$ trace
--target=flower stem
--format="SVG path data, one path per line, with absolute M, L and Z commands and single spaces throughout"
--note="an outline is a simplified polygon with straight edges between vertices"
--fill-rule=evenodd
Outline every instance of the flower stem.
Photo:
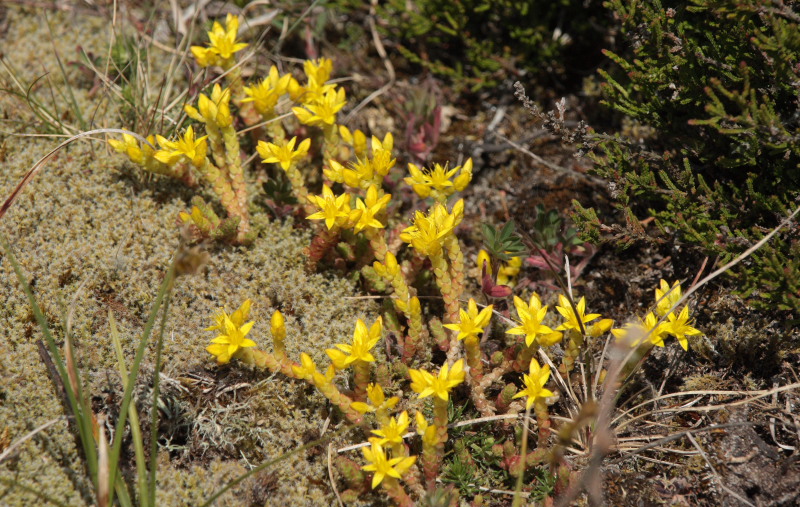
M 310 272 L 316 271 L 317 265 L 325 255 L 337 242 L 340 234 L 339 227 L 332 229 L 323 228 L 315 235 L 310 244 L 304 251 L 308 257 L 306 263 L 306 269 Z
M 387 494 L 397 506 L 404 507 L 412 507 L 415 505 L 404 489 L 400 484 L 398 480 L 392 477 L 385 477 L 382 483 L 382 485 Z
M 224 141 L 225 149 L 225 158 L 232 189 L 236 196 L 236 201 L 240 209 L 242 220 L 239 225 L 238 233 L 241 236 L 240 240 L 244 240 L 244 236 L 249 230 L 249 216 L 247 192 L 243 169 L 241 164 L 240 145 L 235 130 L 231 124 L 221 130 Z
M 313 213 L 312 207 L 308 201 L 308 197 L 309 193 L 305 183 L 305 180 L 301 172 L 293 162 L 285 172 L 292 186 L 292 193 L 299 203 L 308 203 L 304 205 L 309 208 L 310 212 L 308 214 Z
M 368 239 L 375 258 L 378 262 L 384 263 L 386 259 L 386 255 L 388 251 L 388 246 L 382 229 L 374 229 L 370 227 L 365 229 L 365 233 Z
M 460 306 L 457 293 L 452 280 L 447 262 L 442 254 L 438 254 L 430 257 L 437 284 L 443 297 L 445 306 L 445 323 L 457 323 L 459 320 L 459 314 Z M 453 331 L 448 331 L 450 334 L 450 340 L 445 350 L 450 350 L 457 346 L 457 333 Z
M 483 371 L 482 356 L 480 348 L 480 341 L 478 337 L 473 335 L 474 336 L 468 336 L 464 341 L 464 346 L 466 354 L 467 363 L 470 368 L 470 374 L 474 380 L 479 381 L 483 376 Z
M 353 395 L 354 401 L 365 402 L 367 398 L 366 394 L 368 385 L 370 381 L 370 364 L 367 362 L 358 360 L 353 363 L 354 379 L 354 388 Z
M 351 406 L 353 400 L 340 392 L 336 386 L 331 382 L 326 380 L 322 374 L 315 374 L 313 379 L 310 380 L 325 397 L 333 404 L 339 408 L 349 421 L 356 425 L 360 425 L 364 422 L 363 415 L 356 411 Z

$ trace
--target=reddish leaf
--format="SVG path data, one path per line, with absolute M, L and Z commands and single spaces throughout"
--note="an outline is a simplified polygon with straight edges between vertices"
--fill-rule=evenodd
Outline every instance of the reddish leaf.
M 504 285 L 495 285 L 491 276 L 485 273 L 485 270 L 482 283 L 482 291 L 491 298 L 508 298 L 512 293 L 511 287 Z

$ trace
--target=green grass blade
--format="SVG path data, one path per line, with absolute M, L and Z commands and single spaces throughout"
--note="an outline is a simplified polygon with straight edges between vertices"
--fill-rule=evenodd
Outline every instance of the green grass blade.
M 148 481 L 148 497 L 150 505 L 156 505 L 156 483 L 157 461 L 158 448 L 159 392 L 159 387 L 161 363 L 161 355 L 163 347 L 163 337 L 170 301 L 170 296 L 168 293 L 165 299 L 156 347 L 156 353 L 153 386 L 153 399 L 151 409 L 150 446 L 150 463 Z
M 175 276 L 175 265 L 173 260 L 161 285 L 152 309 L 144 329 L 132 366 L 120 409 L 120 415 L 116 425 L 115 436 L 110 455 L 110 463 L 118 464 L 125 426 L 134 388 L 144 354 L 159 310 L 165 297 L 172 289 Z M 110 480 L 113 484 L 116 479 L 116 466 L 110 470 Z M 113 504 L 113 492 L 109 501 Z
M 71 326 L 70 322 L 71 318 L 62 300 L 61 301 L 64 339 L 65 367 L 69 376 L 68 368 L 70 363 L 66 359 L 71 356 L 74 370 L 75 382 L 77 388 L 74 392 L 77 400 L 81 404 L 83 417 L 88 417 L 87 425 L 94 442 L 94 415 L 89 398 L 88 393 L 84 390 L 80 372 L 77 366 L 78 361 L 73 343 Z M 74 300 L 71 307 L 75 307 Z M 76 295 L 80 292 L 80 287 Z
M 128 491 L 126 483 L 125 484 L 124 479 L 121 475 L 117 475 L 115 483 L 115 490 L 117 494 L 117 500 L 121 507 L 133 507 L 133 502 Z
M 132 438 L 134 445 L 135 458 L 137 471 L 137 484 L 139 499 L 139 503 L 141 507 L 148 507 L 147 482 L 147 469 L 140 423 L 135 402 L 132 401 L 129 410 L 129 414 Z M 110 333 L 117 357 L 118 361 L 118 368 L 123 384 L 123 388 L 127 388 L 127 386 L 130 381 L 118 331 L 113 314 L 110 310 L 108 316 L 110 327 Z
M 35 318 L 42 332 L 45 342 L 60 376 L 76 421 L 89 473 L 96 487 L 97 472 L 98 470 L 97 451 L 93 435 L 91 413 L 86 413 L 77 398 L 77 394 L 73 391 L 65 365 L 48 325 L 47 320 L 37 302 L 22 270 L 13 253 L 5 235 L 0 234 L 0 243 L 6 255 L 14 270 L 20 284 L 27 297 Z
M 67 89 L 68 97 L 71 107 L 82 130 L 88 130 L 88 128 L 80 108 L 75 97 L 73 90 L 55 44 L 51 25 L 46 11 L 44 11 L 46 21 L 50 35 L 53 52 L 55 56 Z
M 281 38 L 277 41 L 274 51 L 273 49 L 274 54 L 279 54 L 283 43 L 286 37 L 291 34 L 310 13 L 320 2 L 322 0 L 314 0 L 303 12 L 293 24 L 289 27 L 287 31 L 283 33 Z

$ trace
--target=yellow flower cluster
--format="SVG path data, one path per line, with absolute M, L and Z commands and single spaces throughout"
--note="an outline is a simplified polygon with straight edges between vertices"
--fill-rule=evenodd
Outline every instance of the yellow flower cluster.
M 702 335 L 701 331 L 693 327 L 688 305 L 684 306 L 678 313 L 676 307 L 683 295 L 679 281 L 675 281 L 671 287 L 663 278 L 660 282 L 660 287 L 655 290 L 655 312 L 650 312 L 642 319 L 635 323 L 629 323 L 621 328 L 612 330 L 612 334 L 619 340 L 627 340 L 633 348 L 645 343 L 649 343 L 656 346 L 663 347 L 665 337 L 672 336 L 676 338 L 683 349 L 688 351 L 688 336 Z
M 340 127 L 340 132 L 344 141 L 354 147 L 357 158 L 356 162 L 347 167 L 335 160 L 329 160 L 329 167 L 324 168 L 324 175 L 333 182 L 342 183 L 356 189 L 366 189 L 373 185 L 381 185 L 384 178 L 395 165 L 396 159 L 392 158 L 393 136 L 389 133 L 381 140 L 374 136 L 371 139 L 372 157 L 367 156 L 365 147 L 360 156 L 356 138 L 344 127 Z M 356 133 L 364 137 L 363 133 L 356 131 Z
M 229 15 L 224 24 L 213 23 L 207 47 L 192 46 L 192 52 L 200 66 L 219 65 L 228 71 L 228 89 L 218 84 L 198 95 L 197 104 L 183 107 L 190 119 L 204 124 L 204 137 L 190 126 L 173 141 L 160 136 L 147 139 L 160 150 L 127 135 L 110 145 L 139 164 L 157 169 L 192 166 L 211 183 L 231 216 L 245 223 L 249 215 L 234 113 L 255 129 L 254 111 L 267 120 L 264 125 L 271 138 L 258 142 L 256 149 L 264 163 L 278 165 L 285 171 L 308 219 L 325 222 L 308 250 L 310 258 L 323 259 L 327 248 L 342 240 L 341 230 L 363 233 L 375 255 L 374 272 L 393 288 L 395 308 L 404 314 L 406 329 L 398 333 L 398 348 L 406 364 L 434 339 L 447 358 L 438 371 L 407 369 L 411 389 L 420 399 L 428 398 L 433 406 L 432 423 L 419 412 L 415 414 L 416 431 L 422 438 L 421 462 L 426 481 L 435 481 L 447 443 L 448 403 L 455 389 L 467 381 L 476 406 L 483 415 L 494 415 L 501 406 L 485 399 L 485 389 L 502 376 L 521 371 L 523 387 L 512 398 L 525 398 L 527 408 L 536 407 L 541 445 L 548 437 L 547 399 L 557 395 L 546 387 L 552 374 L 549 358 L 543 366 L 532 356 L 541 348 L 565 342 L 560 371 L 566 375 L 595 339 L 610 331 L 619 339 L 627 339 L 635 346 L 646 343 L 663 347 L 666 336 L 674 336 L 686 350 L 689 336 L 700 334 L 692 325 L 688 305 L 680 309 L 681 284 L 660 282 L 653 311 L 635 324 L 612 330 L 613 322 L 587 310 L 586 297 L 574 298 L 559 294 L 553 313 L 537 294 L 514 296 L 515 322 L 504 332 L 516 339 L 500 360 L 487 361 L 487 351 L 481 349 L 481 336 L 491 332 L 494 305 L 481 306 L 472 298 L 461 308 L 464 289 L 464 260 L 455 231 L 464 216 L 464 201 L 449 198 L 466 188 L 473 176 L 472 158 L 455 167 L 436 163 L 424 168 L 410 163 L 404 181 L 420 197 L 434 201 L 427 209 L 415 211 L 412 222 L 399 233 L 385 233 L 390 196 L 383 188 L 396 164 L 392 133 L 381 138 L 337 124 L 337 117 L 346 105 L 346 91 L 330 81 L 334 65 L 328 58 L 304 62 L 305 83 L 271 66 L 266 77 L 243 88 L 234 55 L 248 45 L 237 40 L 239 18 Z M 282 313 L 274 312 L 271 321 L 274 353 L 259 351 L 248 336 L 255 322 L 248 321 L 251 303 L 248 299 L 231 316 L 221 310 L 208 330 L 218 332 L 206 350 L 222 365 L 234 359 L 310 382 L 355 425 L 374 422 L 368 446 L 363 448 L 364 470 L 372 473 L 372 488 L 382 485 L 393 498 L 403 492 L 397 481 L 411 471 L 412 482 L 418 480 L 417 456 L 410 456 L 404 441 L 412 421 L 407 411 L 398 412 L 399 396 L 388 396 L 376 381 L 376 347 L 384 330 L 381 317 L 370 326 L 358 318 L 350 341 L 325 350 L 331 363 L 320 371 L 309 353 L 302 352 L 297 363 L 288 358 L 283 344 L 287 333 Z M 311 158 L 312 140 L 287 136 L 276 110 L 288 95 L 294 117 L 287 122 L 321 128 L 323 137 L 312 153 L 322 155 L 324 183 L 320 195 L 308 195 L 302 163 Z M 443 333 L 426 325 L 423 309 L 412 283 L 421 257 L 429 264 L 444 301 Z M 496 267 L 498 284 L 512 286 L 522 267 L 522 258 L 517 257 Z M 208 212 L 198 205 L 181 217 L 204 231 L 213 229 Z M 334 378 L 347 369 L 350 389 L 341 391 Z M 488 253 L 480 251 L 477 264 L 491 274 Z M 410 245 L 417 255 L 402 258 L 400 241 Z
M 466 375 L 463 359 L 458 359 L 451 368 L 447 363 L 442 366 L 437 376 L 436 376 L 424 370 L 409 369 L 409 375 L 412 381 L 411 389 L 418 394 L 419 399 L 434 395 L 443 401 L 447 401 L 451 390 L 464 381 Z
M 207 151 L 208 146 L 206 140 L 208 136 L 203 136 L 199 138 L 195 139 L 195 134 L 193 129 L 190 125 L 186 130 L 183 136 L 174 141 L 170 141 L 160 135 L 156 137 L 162 149 L 155 152 L 154 158 L 163 163 L 170 166 L 174 165 L 185 158 L 193 165 L 199 168 L 205 164 Z
M 457 340 L 463 340 L 471 338 L 476 338 L 483 333 L 485 327 L 488 325 L 492 315 L 493 305 L 489 305 L 479 311 L 476 303 L 474 299 L 470 298 L 468 302 L 468 310 L 460 309 L 460 322 L 457 324 L 445 324 L 444 327 L 458 332 Z
M 358 318 L 355 329 L 352 344 L 335 344 L 336 349 L 328 349 L 326 352 L 335 368 L 341 370 L 346 368 L 357 361 L 366 362 L 374 362 L 375 358 L 370 351 L 377 343 L 381 337 L 382 329 L 382 321 L 379 317 L 374 324 L 368 329 L 363 321 Z
M 278 163 L 284 171 L 289 171 L 292 166 L 307 156 L 311 143 L 311 139 L 305 139 L 295 148 L 297 137 L 294 137 L 286 142 L 270 143 L 263 141 L 259 141 L 257 147 L 257 151 L 263 158 L 262 162 L 267 163 Z
M 108 141 L 112 148 L 119 153 L 125 153 L 132 162 L 145 166 L 154 159 L 155 150 L 153 147 L 156 143 L 155 136 L 150 136 L 146 137 L 149 144 L 139 142 L 134 136 L 127 134 L 123 134 L 123 140 L 118 140 L 112 139 Z
M 275 114 L 275 108 L 282 96 L 299 87 L 297 81 L 289 74 L 280 75 L 276 66 L 272 65 L 267 76 L 260 82 L 252 86 L 243 88 L 247 97 L 242 100 L 243 103 L 252 103 L 257 112 L 267 119 L 271 119 Z
M 323 192 L 321 196 L 312 195 L 308 196 L 309 201 L 320 209 L 306 218 L 313 220 L 324 220 L 327 228 L 330 230 L 336 227 L 343 229 L 353 228 L 357 233 L 369 228 L 378 229 L 384 228 L 384 224 L 375 217 L 381 214 L 391 199 L 391 194 L 379 195 L 379 189 L 374 185 L 370 186 L 364 199 L 355 198 L 355 210 L 350 206 L 351 196 L 346 193 L 336 196 L 328 185 L 323 185 Z
M 551 346 L 561 341 L 565 332 L 573 331 L 582 335 L 597 337 L 601 336 L 610 330 L 614 321 L 610 319 L 603 319 L 590 325 L 589 323 L 599 318 L 601 314 L 586 314 L 586 302 L 584 296 L 579 300 L 573 309 L 569 299 L 561 293 L 558 297 L 559 303 L 555 308 L 565 321 L 554 329 L 544 324 L 548 310 L 548 306 L 543 304 L 538 294 L 533 293 L 527 303 L 521 298 L 514 296 L 514 303 L 520 323 L 521 324 L 506 331 L 507 334 L 524 336 L 526 345 L 531 346 L 534 342 L 543 347 Z
M 473 162 L 470 157 L 464 165 L 448 169 L 447 165 L 434 164 L 431 168 L 423 169 L 409 162 L 410 177 L 406 177 L 404 181 L 413 188 L 418 195 L 423 198 L 432 197 L 437 201 L 443 203 L 455 192 L 464 190 L 472 179 Z
M 300 122 L 309 126 L 330 127 L 335 126 L 337 113 L 346 105 L 346 97 L 345 90 L 333 84 L 326 83 L 330 78 L 332 70 L 332 61 L 324 58 L 314 61 L 307 61 L 303 64 L 307 80 L 306 87 L 295 87 L 290 83 L 289 92 L 293 99 L 301 102 L 304 107 L 293 107 L 292 111 Z
M 535 359 L 531 359 L 529 373 L 523 375 L 523 380 L 526 388 L 514 395 L 513 398 L 527 397 L 526 408 L 530 408 L 538 400 L 554 396 L 554 393 L 544 387 L 548 381 L 551 373 L 549 365 L 541 367 Z
M 370 403 L 360 402 L 352 402 L 351 407 L 360 413 L 375 412 L 383 411 L 394 408 L 401 400 L 397 397 L 392 397 L 387 399 L 381 386 L 373 383 L 367 387 L 367 396 Z
M 184 109 L 189 117 L 197 121 L 221 128 L 230 126 L 233 122 L 230 107 L 231 91 L 227 88 L 223 90 L 219 84 L 214 84 L 210 97 L 201 93 L 198 98 L 198 109 L 190 105 L 185 105 Z
M 411 244 L 420 254 L 431 257 L 440 255 L 446 241 L 463 219 L 464 203 L 462 198 L 453 207 L 452 212 L 448 212 L 445 206 L 437 202 L 427 214 L 420 211 L 415 212 L 413 224 L 405 229 L 400 236 L 403 241 Z
M 514 296 L 514 304 L 521 324 L 506 331 L 507 334 L 516 335 L 525 335 L 526 346 L 531 346 L 535 341 L 541 346 L 550 346 L 561 341 L 563 334 L 543 324 L 548 309 L 547 304 L 543 306 L 538 294 L 533 293 L 528 304 L 518 296 Z
M 209 40 L 209 46 L 205 48 L 201 46 L 192 46 L 191 51 L 196 60 L 201 67 L 206 67 L 214 65 L 219 65 L 227 70 L 233 64 L 233 56 L 236 52 L 240 51 L 249 45 L 245 43 L 237 42 L 239 26 L 239 21 L 238 16 L 228 14 L 226 18 L 225 28 L 218 22 L 214 22 L 212 26 L 212 30 L 207 33 Z
M 362 448 L 363 455 L 368 464 L 362 467 L 363 470 L 374 472 L 371 485 L 373 489 L 383 482 L 386 478 L 399 479 L 412 467 L 418 458 L 415 456 L 401 456 L 389 458 L 385 449 L 378 443 L 372 442 L 370 447 L 366 447 Z
M 252 302 L 248 298 L 230 317 L 223 309 L 215 318 L 215 324 L 207 328 L 206 331 L 217 331 L 221 334 L 212 340 L 212 344 L 205 349 L 214 356 L 219 364 L 226 364 L 242 348 L 253 347 L 257 344 L 246 337 L 254 325 L 254 321 L 245 322 L 248 318 Z

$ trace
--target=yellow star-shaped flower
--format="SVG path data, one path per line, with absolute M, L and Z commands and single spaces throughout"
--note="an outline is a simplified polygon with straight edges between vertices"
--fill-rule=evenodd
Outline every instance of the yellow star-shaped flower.
M 304 70 L 305 74 L 309 80 L 314 79 L 318 84 L 323 84 L 329 80 L 333 69 L 333 63 L 331 59 L 325 58 L 321 58 L 314 60 L 304 60 Z
M 374 217 L 379 214 L 384 210 L 391 199 L 391 194 L 385 194 L 379 198 L 378 195 L 378 190 L 375 185 L 371 185 L 368 190 L 364 202 L 360 199 L 356 199 L 356 211 L 360 210 L 360 216 L 355 219 L 354 224 L 354 228 L 355 232 L 360 232 L 367 228 L 380 229 L 384 228 L 384 224 L 379 220 Z
M 586 306 L 585 297 L 581 297 L 576 306 L 577 312 L 577 316 L 565 295 L 559 294 L 559 305 L 555 308 L 567 321 L 556 328 L 556 330 L 574 330 L 581 333 L 585 328 L 585 324 L 601 316 L 600 314 L 585 314 L 585 308 Z
M 463 190 L 471 180 L 473 164 L 471 157 L 464 165 L 448 169 L 447 165 L 434 164 L 433 168 L 423 169 L 409 162 L 409 169 L 410 177 L 406 177 L 404 181 L 413 188 L 418 195 L 423 198 L 430 196 L 442 202 L 455 192 Z M 450 180 L 458 173 L 460 174 L 454 180 Z
M 489 305 L 479 311 L 476 302 L 471 297 L 468 302 L 468 310 L 460 309 L 459 316 L 460 324 L 445 324 L 444 327 L 458 332 L 457 340 L 463 340 L 469 338 L 476 338 L 483 333 L 484 329 L 488 324 L 492 315 L 493 305 Z
M 319 99 L 307 104 L 305 108 L 301 107 L 291 108 L 295 115 L 301 123 L 312 126 L 334 125 L 336 121 L 336 115 L 346 104 L 345 90 L 341 88 L 337 91 L 331 88 Z
M 259 141 L 256 149 L 263 158 L 262 162 L 267 163 L 278 163 L 284 171 L 288 171 L 292 166 L 307 156 L 311 143 L 311 139 L 305 139 L 295 148 L 297 137 L 293 138 L 280 144 L 268 143 L 264 141 Z
M 306 217 L 307 219 L 316 220 L 324 220 L 328 229 L 332 229 L 336 225 L 341 226 L 345 224 L 350 217 L 350 195 L 346 193 L 339 196 L 335 196 L 330 188 L 324 184 L 322 196 L 308 195 L 309 201 L 321 210 Z
M 374 412 L 380 409 L 390 409 L 397 405 L 400 401 L 398 397 L 393 397 L 386 399 L 382 387 L 378 384 L 370 383 L 367 387 L 367 397 L 370 403 L 356 402 L 351 403 L 351 407 L 355 410 L 363 414 L 367 412 Z
M 217 358 L 218 364 L 223 364 L 228 363 L 234 354 L 241 348 L 256 346 L 256 343 L 246 337 L 254 324 L 254 320 L 240 326 L 235 324 L 232 319 L 226 316 L 222 323 L 224 330 L 220 330 L 221 334 L 212 340 L 212 345 L 208 346 L 206 350 Z
M 291 83 L 294 79 L 290 74 L 280 75 L 277 67 L 273 65 L 270 69 L 268 76 L 258 83 L 249 87 L 244 87 L 244 91 L 247 97 L 242 100 L 243 103 L 252 102 L 257 112 L 264 116 L 272 116 L 276 106 L 281 96 L 287 93 Z
M 514 296 L 514 302 L 521 325 L 510 329 L 506 331 L 507 334 L 518 335 L 525 335 L 526 346 L 530 346 L 541 337 L 548 336 L 554 333 L 554 330 L 542 323 L 547 313 L 547 305 L 543 306 L 537 293 L 532 294 L 528 304 L 518 296 Z M 546 345 L 553 345 L 549 341 Z M 540 345 L 545 345 L 543 344 L 540 339 Z
M 408 413 L 404 410 L 398 417 L 390 419 L 388 423 L 377 430 L 372 430 L 372 433 L 381 438 L 371 438 L 370 441 L 375 442 L 383 446 L 389 444 L 398 444 L 403 442 L 403 438 L 410 424 Z
M 140 144 L 137 138 L 128 134 L 123 134 L 123 140 L 109 139 L 108 143 L 116 151 L 120 153 L 125 153 L 132 162 L 142 165 L 146 164 L 148 160 L 152 158 L 155 151 L 153 147 L 145 143 Z M 148 136 L 147 139 L 152 146 L 156 143 L 154 136 Z
M 239 21 L 238 16 L 228 14 L 226 18 L 226 26 L 223 28 L 219 22 L 214 22 L 211 31 L 207 32 L 209 40 L 209 47 L 205 48 L 198 46 L 192 46 L 191 50 L 197 61 L 201 67 L 218 64 L 228 68 L 232 63 L 232 59 L 234 54 L 248 46 L 246 43 L 240 43 L 236 41 L 239 27 Z
M 186 104 L 184 108 L 188 116 L 197 121 L 214 125 L 220 128 L 224 128 L 230 126 L 233 121 L 229 105 L 231 96 L 230 89 L 222 89 L 219 84 L 215 84 L 209 97 L 204 94 L 200 94 L 198 98 L 198 109 Z
M 207 148 L 206 135 L 195 140 L 195 135 L 192 127 L 190 125 L 187 129 L 183 137 L 175 141 L 170 141 L 161 136 L 157 136 L 158 142 L 162 149 L 155 152 L 154 156 L 158 161 L 171 166 L 175 164 L 184 157 L 188 158 L 191 163 L 196 167 L 202 167 L 205 163 Z
M 377 343 L 380 339 L 382 331 L 382 319 L 379 317 L 369 330 L 361 319 L 358 319 L 356 324 L 352 344 L 336 344 L 337 349 L 328 349 L 326 352 L 337 369 L 342 369 L 346 368 L 357 361 L 370 362 L 374 362 L 375 358 L 370 351 Z
M 701 335 L 703 332 L 691 326 L 691 320 L 689 314 L 689 310 L 688 306 L 684 306 L 679 315 L 676 317 L 674 311 L 668 315 L 668 322 L 664 326 L 667 332 L 672 335 L 675 336 L 684 350 L 688 350 L 688 343 L 687 336 L 692 336 Z
M 434 395 L 446 402 L 449 398 L 449 392 L 456 386 L 463 382 L 466 374 L 464 370 L 464 360 L 460 359 L 453 364 L 452 369 L 446 363 L 440 369 L 438 376 L 434 376 L 426 371 L 410 369 L 409 374 L 412 380 L 411 389 L 418 394 L 418 398 L 424 398 L 428 396 Z
M 244 325 L 245 321 L 248 319 L 250 310 L 253 302 L 247 298 L 242 304 L 232 315 L 228 316 L 224 309 L 214 316 L 214 320 L 215 324 L 205 329 L 207 331 L 220 330 L 220 331 L 225 329 L 225 320 L 230 319 L 235 325 L 240 327 Z
M 448 213 L 444 205 L 437 203 L 428 214 L 416 211 L 413 225 L 405 229 L 400 236 L 403 241 L 411 244 L 417 251 L 426 256 L 433 257 L 441 254 L 442 248 L 448 236 L 452 233 L 463 217 L 464 204 L 462 199 L 455 204 L 452 213 Z
M 551 374 L 549 364 L 541 368 L 536 359 L 531 359 L 529 374 L 523 374 L 525 389 L 514 395 L 513 398 L 527 397 L 526 409 L 528 409 L 539 399 L 543 399 L 554 395 L 554 393 L 544 387 L 548 381 Z
M 362 453 L 369 464 L 362 467 L 363 470 L 374 472 L 372 483 L 372 489 L 376 488 L 386 477 L 391 477 L 396 479 L 400 479 L 416 461 L 417 456 L 407 457 L 388 458 L 386 452 L 380 444 L 372 443 L 370 447 L 366 447 L 362 448 Z

